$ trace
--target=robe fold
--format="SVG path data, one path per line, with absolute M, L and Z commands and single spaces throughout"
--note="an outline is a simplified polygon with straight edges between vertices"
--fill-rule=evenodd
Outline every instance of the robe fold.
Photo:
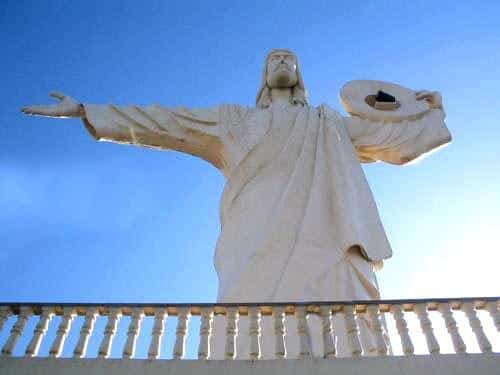
M 391 249 L 378 215 L 377 208 L 359 162 L 382 161 L 397 164 L 404 164 L 449 141 L 450 135 L 444 123 L 444 112 L 432 108 L 418 119 L 393 123 L 372 121 L 355 117 L 344 117 L 327 106 L 298 106 L 259 108 L 247 108 L 235 105 L 224 105 L 210 109 L 168 109 L 156 105 L 147 107 L 127 106 L 122 107 L 85 105 L 85 125 L 96 139 L 142 145 L 185 152 L 204 158 L 223 172 L 227 181 L 221 201 L 221 231 L 215 254 L 215 263 L 219 279 L 218 302 L 272 302 L 368 299 L 380 298 L 373 267 L 392 255 Z

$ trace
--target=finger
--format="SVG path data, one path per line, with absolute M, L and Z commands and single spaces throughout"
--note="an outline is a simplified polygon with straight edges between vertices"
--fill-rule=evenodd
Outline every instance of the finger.
M 25 106 L 21 108 L 21 111 L 26 114 L 33 114 L 34 111 L 33 106 Z
M 62 93 L 57 91 L 52 91 L 54 92 L 50 92 L 49 95 L 50 96 L 57 99 L 62 100 L 67 96 Z
M 428 92 L 429 91 L 425 91 L 420 93 L 416 96 L 416 100 L 420 100 L 432 97 L 432 93 Z
M 32 115 L 47 116 L 51 116 L 55 114 L 55 112 L 53 108 L 49 106 L 37 105 L 33 105 L 35 106 L 26 106 L 21 109 L 22 112 L 26 114 Z

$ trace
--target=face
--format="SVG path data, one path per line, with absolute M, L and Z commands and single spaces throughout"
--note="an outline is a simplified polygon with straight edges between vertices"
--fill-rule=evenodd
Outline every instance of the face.
M 267 75 L 266 80 L 269 87 L 274 88 L 287 88 L 295 86 L 298 80 L 297 73 L 297 62 L 294 55 L 283 52 L 276 52 L 269 57 L 267 65 Z

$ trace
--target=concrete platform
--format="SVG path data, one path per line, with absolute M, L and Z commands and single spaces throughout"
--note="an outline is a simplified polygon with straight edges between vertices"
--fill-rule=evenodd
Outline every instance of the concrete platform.
M 0 358 L 0 375 L 7 375 L 122 375 L 227 375 L 231 374 L 242 375 L 357 375 L 365 374 L 382 375 L 500 375 L 500 354 L 448 354 L 446 355 L 422 355 L 409 357 L 363 358 L 354 358 L 295 360 L 230 361 L 224 360 L 203 361 L 193 360 L 150 360 L 92 359 Z

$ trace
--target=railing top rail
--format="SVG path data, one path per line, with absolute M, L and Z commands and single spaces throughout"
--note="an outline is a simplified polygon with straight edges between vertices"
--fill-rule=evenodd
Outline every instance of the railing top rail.
M 173 307 L 177 308 L 194 306 L 199 307 L 214 307 L 218 306 L 223 307 L 258 306 L 303 306 L 316 305 L 320 306 L 335 305 L 362 305 L 385 304 L 389 305 L 400 304 L 438 303 L 444 303 L 452 301 L 463 302 L 468 302 L 483 301 L 488 302 L 500 300 L 500 296 L 490 296 L 486 297 L 449 297 L 410 299 L 391 299 L 369 300 L 346 300 L 324 301 L 311 301 L 291 302 L 287 301 L 279 302 L 249 302 L 213 303 L 198 302 L 180 303 L 170 303 L 166 302 L 156 303 L 106 302 L 58 302 L 42 301 L 34 302 L 30 301 L 24 302 L 6 302 L 0 301 L 0 306 L 51 306 L 74 307 L 84 306 L 89 307 L 93 306 L 97 307 L 101 306 L 118 307 L 126 306 L 129 307 Z
M 464 303 L 473 303 L 477 309 L 484 309 L 489 302 L 500 302 L 500 297 L 451 297 L 449 298 L 405 299 L 371 300 L 320 301 L 290 302 L 246 302 L 224 303 L 124 303 L 115 302 L 111 303 L 57 302 L 0 302 L 0 307 L 8 308 L 17 315 L 23 307 L 30 307 L 34 314 L 40 314 L 43 306 L 53 308 L 55 314 L 60 315 L 68 308 L 74 308 L 75 314 L 84 315 L 89 308 L 96 308 L 99 315 L 107 315 L 113 309 L 121 309 L 123 315 L 131 315 L 134 309 L 143 309 L 145 315 L 154 315 L 155 310 L 163 308 L 170 315 L 177 315 L 180 309 L 188 308 L 192 315 L 200 315 L 202 310 L 207 308 L 213 310 L 215 314 L 225 314 L 227 309 L 231 307 L 237 307 L 241 315 L 247 315 L 250 307 L 259 307 L 264 315 L 271 315 L 274 307 L 284 307 L 285 314 L 293 314 L 297 307 L 305 306 L 308 313 L 319 313 L 321 308 L 325 306 L 332 307 L 332 312 L 340 312 L 345 305 L 355 306 L 355 311 L 364 312 L 369 305 L 379 305 L 381 312 L 389 312 L 392 305 L 401 305 L 405 311 L 411 311 L 416 304 L 425 304 L 429 310 L 437 310 L 439 303 L 449 303 L 452 309 L 460 309 Z

